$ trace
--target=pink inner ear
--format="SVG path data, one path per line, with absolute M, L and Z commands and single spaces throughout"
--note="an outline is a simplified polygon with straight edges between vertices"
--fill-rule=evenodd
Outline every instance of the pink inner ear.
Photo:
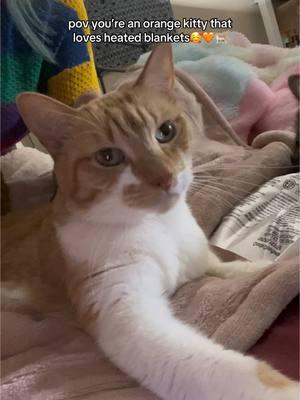
M 93 100 L 100 97 L 100 95 L 98 92 L 94 91 L 90 91 L 83 93 L 74 103 L 74 107 L 77 108 L 78 108 L 83 105 L 88 103 Z
M 75 124 L 74 117 L 78 111 L 50 97 L 37 93 L 26 92 L 18 95 L 16 101 L 18 109 L 28 129 L 32 131 L 46 148 L 53 157 L 61 146 L 66 136 L 70 134 L 70 127 Z

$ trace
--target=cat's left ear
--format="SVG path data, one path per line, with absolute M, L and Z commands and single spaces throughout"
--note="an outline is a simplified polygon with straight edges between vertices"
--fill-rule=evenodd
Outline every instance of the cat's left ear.
M 136 86 L 140 86 L 147 87 L 151 89 L 162 91 L 168 91 L 172 90 L 174 86 L 175 76 L 173 59 L 172 48 L 171 44 L 167 43 L 163 43 L 156 47 L 152 52 L 145 65 L 143 70 L 136 83 Z
M 16 100 L 17 107 L 23 119 L 29 130 L 33 132 L 53 157 L 55 157 L 59 151 L 66 137 L 70 133 L 70 129 L 74 124 L 76 110 L 60 102 L 42 94 L 30 92 L 25 92 L 18 95 Z

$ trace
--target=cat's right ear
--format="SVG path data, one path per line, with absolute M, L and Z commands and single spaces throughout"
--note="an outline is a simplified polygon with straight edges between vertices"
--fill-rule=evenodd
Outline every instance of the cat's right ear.
M 149 88 L 152 90 L 164 91 L 169 91 L 173 89 L 175 80 L 175 76 L 173 59 L 172 48 L 171 44 L 167 43 L 164 43 L 159 45 L 153 50 L 146 63 L 141 74 L 134 85 L 147 88 Z
M 25 92 L 18 95 L 16 99 L 17 108 L 29 130 L 33 132 L 53 157 L 59 152 L 65 138 L 74 122 L 74 117 L 76 113 L 76 110 L 52 98 L 38 93 L 29 92 Z

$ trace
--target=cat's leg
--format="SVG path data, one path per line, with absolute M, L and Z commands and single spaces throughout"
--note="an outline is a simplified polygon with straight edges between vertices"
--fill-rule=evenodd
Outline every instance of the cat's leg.
M 212 275 L 224 278 L 230 278 L 242 275 L 255 272 L 260 271 L 264 268 L 272 264 L 272 262 L 268 260 L 250 261 L 238 260 L 226 262 L 223 261 L 210 249 L 208 253 L 208 258 L 206 274 Z
M 85 292 L 79 301 L 81 318 L 86 321 L 86 328 L 111 360 L 121 369 L 164 400 L 298 400 L 298 385 L 263 363 L 252 358 L 224 348 L 174 317 L 170 310 L 167 299 L 163 296 L 162 271 L 150 260 L 143 263 L 108 271 L 94 278 L 101 281 L 89 282 L 86 290 L 82 289 L 81 293 Z
M 204 274 L 216 276 L 223 278 L 231 278 L 244 275 L 244 274 L 253 273 L 261 270 L 272 264 L 271 261 L 263 259 L 264 260 L 254 261 L 238 260 L 226 262 L 221 260 L 212 250 L 207 242 L 201 249 L 198 244 L 199 251 L 194 251 L 182 270 L 178 282 L 178 286 L 192 280 L 201 278 Z

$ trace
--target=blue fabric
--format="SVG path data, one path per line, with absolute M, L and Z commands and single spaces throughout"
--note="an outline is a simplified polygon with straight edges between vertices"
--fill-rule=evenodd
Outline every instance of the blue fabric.
M 60 3 L 55 3 L 55 9 L 53 6 L 51 16 L 49 19 L 49 25 L 55 33 L 51 38 L 53 43 L 48 47 L 55 53 L 56 64 L 52 66 L 52 75 L 55 75 L 65 69 L 74 67 L 90 60 L 86 44 L 85 42 L 78 43 L 72 43 L 72 39 L 73 33 L 77 34 L 84 35 L 84 30 L 81 28 L 75 28 L 68 32 L 68 23 L 70 19 L 76 21 L 79 19 L 77 15 L 76 11 Z
M 13 54 L 27 54 L 28 52 L 32 52 L 32 50 L 28 43 L 26 42 L 21 34 L 17 29 L 12 18 L 8 12 L 7 8 L 1 2 L 1 54 L 4 55 L 8 53 Z
M 61 3 L 51 0 L 43 0 L 43 8 L 37 11 L 39 18 L 48 28 L 50 32 L 47 43 L 49 50 L 53 52 L 57 63 L 52 68 L 52 75 L 55 75 L 65 69 L 70 68 L 83 63 L 89 60 L 89 55 L 87 49 L 86 43 L 75 43 L 71 47 L 72 37 L 73 33 L 83 35 L 84 33 L 83 29 L 76 28 L 68 32 L 68 24 L 69 20 L 77 21 L 78 17 L 76 11 Z M 23 55 L 33 51 L 31 47 L 24 38 L 17 28 L 4 3 L 1 1 L 1 54 Z
M 1 153 L 22 138 L 26 133 L 27 129 L 19 114 L 15 104 L 16 94 L 23 91 L 36 91 L 47 93 L 48 79 L 63 71 L 84 63 L 90 60 L 86 43 L 72 43 L 72 33 L 84 34 L 83 29 L 75 29 L 69 32 L 68 25 L 69 20 L 79 20 L 76 10 L 54 0 L 37 0 L 33 8 L 49 33 L 48 39 L 45 43 L 55 56 L 56 64 L 48 62 L 29 45 L 17 27 L 7 8 L 5 0 L 1 0 L 1 78 L 2 82 L 1 93 Z

